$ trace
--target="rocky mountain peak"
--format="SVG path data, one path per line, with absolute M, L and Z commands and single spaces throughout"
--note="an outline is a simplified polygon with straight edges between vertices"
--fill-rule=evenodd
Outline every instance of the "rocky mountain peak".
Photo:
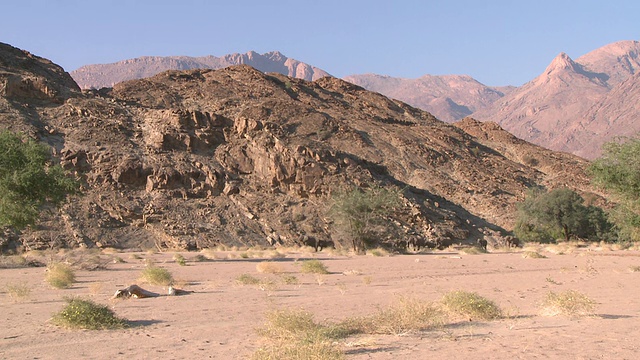
M 553 73 L 569 71 L 574 72 L 580 72 L 579 67 L 566 53 L 562 52 L 558 55 L 557 55 L 547 67 L 544 73 L 547 75 L 552 75 Z

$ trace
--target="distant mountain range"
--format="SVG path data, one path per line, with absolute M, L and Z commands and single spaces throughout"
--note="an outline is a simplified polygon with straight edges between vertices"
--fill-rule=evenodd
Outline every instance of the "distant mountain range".
M 551 149 L 573 153 L 586 158 L 598 157 L 603 143 L 619 136 L 631 136 L 640 131 L 640 108 L 636 101 L 640 96 L 640 43 L 636 41 L 621 41 L 604 46 L 574 60 L 564 53 L 559 54 L 541 75 L 520 87 L 489 87 L 466 75 L 426 75 L 417 79 L 398 78 L 375 74 L 347 75 L 344 80 L 428 111 L 443 121 L 454 122 L 468 116 L 484 121 L 496 122 L 505 129 L 520 138 Z M 143 57 L 110 64 L 84 66 L 72 72 L 72 76 L 82 88 L 110 87 L 121 81 L 151 76 L 169 69 L 219 68 L 239 64 L 246 64 L 264 72 L 273 72 L 312 81 L 330 74 L 326 71 L 287 57 L 276 51 L 263 54 L 252 52 L 215 57 Z
M 315 67 L 287 57 L 277 51 L 261 54 L 251 51 L 244 54 L 236 53 L 220 57 L 210 56 L 197 57 L 179 56 L 160 57 L 156 56 L 148 56 L 107 64 L 86 65 L 69 73 L 82 89 L 112 87 L 117 83 L 130 80 L 150 77 L 166 70 L 215 69 L 219 69 L 234 65 L 246 64 L 266 73 L 274 72 L 301 79 L 312 81 L 330 75 L 326 72 Z

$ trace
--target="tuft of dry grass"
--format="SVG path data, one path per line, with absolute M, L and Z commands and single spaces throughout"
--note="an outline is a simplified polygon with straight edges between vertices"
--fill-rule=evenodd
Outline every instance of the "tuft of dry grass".
M 158 266 L 151 264 L 144 269 L 141 274 L 141 280 L 146 282 L 152 285 L 167 286 L 172 285 L 174 281 L 172 274 L 168 270 Z
M 72 268 L 68 265 L 63 263 L 56 262 L 48 264 L 46 271 L 45 281 L 49 284 L 55 288 L 60 289 L 69 288 L 75 281 L 75 273 Z
M 266 324 L 257 331 L 263 339 L 264 345 L 253 354 L 252 359 L 259 360 L 273 359 L 292 360 L 296 359 L 333 360 L 340 360 L 346 357 L 334 340 L 345 335 L 334 327 L 322 325 L 314 322 L 312 314 L 301 310 L 277 310 L 266 314 Z
M 553 316 L 562 315 L 570 317 L 580 317 L 593 315 L 597 303 L 584 294 L 574 290 L 568 290 L 561 293 L 549 292 L 541 304 L 541 314 L 547 316 Z
M 363 273 L 362 271 L 353 269 L 354 270 L 347 270 L 342 273 L 344 275 L 362 275 Z
M 265 261 L 258 263 L 256 266 L 256 270 L 260 273 L 267 273 L 276 274 L 284 272 L 284 269 L 281 264 L 269 261 Z
M 386 249 L 380 248 L 375 248 L 367 251 L 367 254 L 371 255 L 375 257 L 387 257 L 392 255 Z
M 549 252 L 553 254 L 560 255 L 564 255 L 573 253 L 577 251 L 578 247 L 576 243 L 568 242 L 563 242 L 556 244 L 546 244 L 543 249 L 544 251 Z
M 306 260 L 302 262 L 300 270 L 304 273 L 323 274 L 329 274 L 329 271 L 327 269 L 326 265 L 324 265 L 321 261 L 314 259 L 310 260 Z
M 432 303 L 409 297 L 401 297 L 387 307 L 379 310 L 371 316 L 346 320 L 339 324 L 342 328 L 346 329 L 351 333 L 382 334 L 401 336 L 411 334 L 441 326 L 443 323 L 443 313 L 437 306 Z
M 237 284 L 242 285 L 257 285 L 261 283 L 261 280 L 251 275 L 247 274 L 240 274 L 235 280 Z
M 542 259 L 547 258 L 546 256 L 535 251 L 525 251 L 522 255 L 523 258 Z
M 92 330 L 107 329 L 118 329 L 127 327 L 127 320 L 116 317 L 112 310 L 106 306 L 97 304 L 90 300 L 86 300 L 77 298 L 66 298 L 67 305 L 59 312 L 53 315 L 52 319 L 52 323 L 61 326 L 74 329 L 88 329 Z
M 7 284 L 6 289 L 8 296 L 15 302 L 23 301 L 28 299 L 31 293 L 31 289 L 23 284 Z
M 629 269 L 629 271 L 634 272 L 640 272 L 640 266 L 630 266 Z
M 476 255 L 485 254 L 488 252 L 482 248 L 475 246 L 471 246 L 473 247 L 466 247 L 460 250 L 459 254 Z
M 204 255 L 202 254 L 196 254 L 192 259 L 193 262 L 205 262 L 210 260 Z
M 441 302 L 445 310 L 455 317 L 456 316 L 460 316 L 471 319 L 492 320 L 502 317 L 502 311 L 494 302 L 481 296 L 475 292 L 459 291 L 453 291 L 444 295 Z

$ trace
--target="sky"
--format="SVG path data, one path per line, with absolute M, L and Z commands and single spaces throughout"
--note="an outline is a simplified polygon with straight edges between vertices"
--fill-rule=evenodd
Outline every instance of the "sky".
M 539 75 L 560 51 L 574 59 L 611 42 L 640 39 L 640 1 L 634 0 L 528 0 L 423 0 L 296 0 L 209 0 L 149 0 L 0 0 L 0 41 L 49 59 L 69 72 L 87 64 L 110 63 L 141 56 L 208 55 L 221 56 L 232 53 L 281 51 L 284 55 L 320 68 L 338 77 L 355 74 L 371 73 L 407 78 L 417 78 L 424 75 L 466 74 L 489 86 L 521 85 Z

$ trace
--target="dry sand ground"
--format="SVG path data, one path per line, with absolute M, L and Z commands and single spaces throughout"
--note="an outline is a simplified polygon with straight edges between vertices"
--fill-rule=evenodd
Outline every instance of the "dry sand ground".
M 260 344 L 256 331 L 264 322 L 265 313 L 274 309 L 304 309 L 314 314 L 316 322 L 335 321 L 358 315 L 368 315 L 400 296 L 410 296 L 435 302 L 450 290 L 474 291 L 496 302 L 508 316 L 501 320 L 452 324 L 441 329 L 407 336 L 367 335 L 347 339 L 343 345 L 349 359 L 551 359 L 638 359 L 640 355 L 640 272 L 631 270 L 640 265 L 640 251 L 610 251 L 593 248 L 577 249 L 567 255 L 545 253 L 546 259 L 523 258 L 522 251 L 469 255 L 449 251 L 423 254 L 382 257 L 364 256 L 352 257 L 319 253 L 292 253 L 281 259 L 273 259 L 286 273 L 298 277 L 299 284 L 285 285 L 281 275 L 257 273 L 256 265 L 265 259 L 253 258 L 218 259 L 205 262 L 189 262 L 184 267 L 172 260 L 173 253 L 139 254 L 172 272 L 175 278 L 183 281 L 182 288 L 195 291 L 191 295 L 127 300 L 109 300 L 115 290 L 136 283 L 151 291 L 165 292 L 161 287 L 144 285 L 138 279 L 146 262 L 126 252 L 103 256 L 120 256 L 126 263 L 109 264 L 106 270 L 76 272 L 78 281 L 70 290 L 53 289 L 44 282 L 44 268 L 0 269 L 0 322 L 0 359 L 116 359 L 179 359 L 186 358 L 241 359 L 250 357 Z M 84 296 L 111 306 L 117 315 L 131 320 L 134 326 L 123 330 L 96 331 L 63 329 L 49 323 L 50 316 L 64 307 L 63 296 Z M 582 292 L 598 303 L 595 316 L 577 319 L 539 316 L 539 303 L 549 291 L 562 291 L 571 289 Z M 332 274 L 320 276 L 300 273 L 300 258 L 320 258 Z M 22 284 L 32 289 L 29 298 L 16 301 L 5 290 L 7 284 Z M 237 285 L 236 278 L 242 274 L 249 274 L 262 279 L 273 279 L 274 286 Z M 189 261 L 196 253 L 182 253 Z

